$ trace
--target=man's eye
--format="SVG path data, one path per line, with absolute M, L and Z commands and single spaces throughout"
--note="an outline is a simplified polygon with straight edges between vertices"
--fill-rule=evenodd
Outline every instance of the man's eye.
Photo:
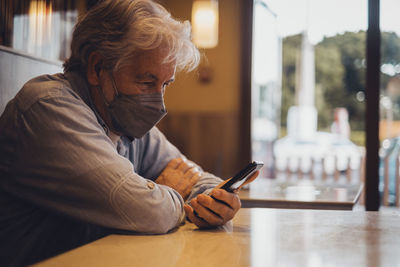
M 143 85 L 150 87 L 155 86 L 155 83 L 153 82 L 142 82 Z

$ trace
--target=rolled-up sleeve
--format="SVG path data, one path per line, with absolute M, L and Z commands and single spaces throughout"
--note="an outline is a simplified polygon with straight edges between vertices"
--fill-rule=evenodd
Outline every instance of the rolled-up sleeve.
M 184 217 L 183 200 L 177 192 L 167 186 L 159 185 L 150 180 L 143 177 L 136 173 L 131 162 L 118 154 L 112 143 L 98 122 L 94 113 L 83 101 L 72 96 L 55 93 L 54 95 L 42 98 L 28 108 L 22 107 L 17 119 L 19 143 L 17 147 L 19 156 L 12 167 L 14 176 L 4 184 L 4 188 L 10 192 L 36 205 L 80 220 L 110 228 L 139 232 L 152 233 L 164 233 L 180 224 Z

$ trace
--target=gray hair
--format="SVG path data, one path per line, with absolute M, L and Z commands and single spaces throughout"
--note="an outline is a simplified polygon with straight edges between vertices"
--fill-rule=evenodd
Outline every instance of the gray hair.
M 185 70 L 190 71 L 196 68 L 200 60 L 200 54 L 198 50 L 191 40 L 191 27 L 188 21 L 181 22 L 171 17 L 171 14 L 159 4 L 149 0 L 104 0 L 88 11 L 78 22 L 75 27 L 71 44 L 71 57 L 64 62 L 64 71 L 86 71 L 90 53 L 96 51 L 102 55 L 103 59 L 103 64 L 107 67 L 117 71 L 121 67 L 137 52 L 155 49 L 166 45 L 168 53 L 163 62 L 176 62 L 177 70 Z

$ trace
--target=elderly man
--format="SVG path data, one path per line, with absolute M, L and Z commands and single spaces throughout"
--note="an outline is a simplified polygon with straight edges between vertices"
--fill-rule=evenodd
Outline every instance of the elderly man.
M 8 104 L 0 120 L 0 208 L 1 266 L 12 266 L 29 264 L 86 243 L 111 233 L 129 232 L 152 233 L 165 233 L 181 224 L 186 217 L 201 228 L 221 225 L 232 219 L 240 207 L 240 201 L 237 195 L 214 187 L 221 183 L 220 179 L 202 170 L 183 156 L 163 135 L 155 126 L 166 113 L 163 97 L 167 86 L 173 81 L 177 70 L 193 70 L 199 62 L 199 52 L 190 40 L 190 24 L 174 20 L 163 7 L 148 0 L 106 0 L 91 9 L 76 25 L 71 46 L 73 55 L 65 62 L 63 74 L 41 76 L 30 80 Z

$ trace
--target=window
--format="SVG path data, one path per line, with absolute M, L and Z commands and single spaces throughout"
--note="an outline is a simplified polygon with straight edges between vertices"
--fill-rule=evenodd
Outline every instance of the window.
M 360 182 L 361 159 L 365 140 L 364 133 L 365 101 L 365 46 L 367 22 L 367 5 L 365 1 L 312 0 L 306 1 L 278 0 L 265 0 L 254 2 L 252 102 L 252 140 L 253 158 L 268 162 L 274 162 L 266 176 L 279 177 L 280 174 L 305 177 L 320 177 L 325 176 L 336 181 L 346 179 L 346 170 L 352 170 L 351 182 Z
M 270 57 L 270 67 L 281 68 L 282 81 L 275 92 L 282 95 L 281 102 L 274 102 L 272 95 L 262 93 L 265 87 L 256 85 L 254 73 L 260 72 L 253 60 L 252 93 L 253 97 L 252 128 L 252 144 L 253 158 L 262 157 L 265 161 L 273 160 L 276 172 L 269 172 L 266 176 L 279 177 L 279 173 L 284 171 L 295 176 L 319 177 L 323 175 L 334 177 L 333 182 L 340 181 L 347 170 L 352 169 L 351 182 L 362 177 L 362 160 L 356 159 L 365 155 L 364 146 L 369 157 L 366 168 L 367 178 L 367 192 L 371 201 L 366 208 L 372 210 L 379 209 L 377 189 L 378 164 L 380 177 L 379 189 L 385 205 L 399 204 L 399 189 L 400 119 L 400 28 L 396 16 L 400 10 L 400 3 L 395 0 L 348 1 L 342 0 L 305 0 L 301 1 L 285 0 L 264 0 L 254 2 L 253 42 L 257 42 L 258 28 L 267 32 L 278 27 L 278 36 L 269 37 L 269 42 L 275 43 L 276 37 L 280 38 L 281 50 L 275 48 L 274 53 L 281 53 L 281 66 L 275 63 L 275 56 Z M 281 117 L 272 121 L 276 124 L 258 123 L 258 116 L 263 110 L 277 110 Z M 257 19 L 259 6 L 268 7 L 269 12 L 276 15 L 274 20 L 267 23 Z M 280 128 L 279 135 L 261 148 L 259 142 L 260 138 L 259 133 L 268 132 L 273 135 L 276 128 Z M 376 161 L 378 154 L 375 146 L 380 141 L 382 145 L 380 151 L 380 163 Z M 380 130 L 378 139 L 376 118 L 380 111 Z M 380 96 L 375 97 L 377 80 L 380 80 Z M 379 35 L 379 12 L 380 8 L 381 31 L 380 40 Z M 253 44 L 253 54 L 257 55 L 257 44 Z M 266 158 L 260 150 L 271 151 Z M 380 63 L 378 49 L 381 45 Z M 272 107 L 260 107 L 269 103 Z
M 78 14 L 78 1 L 72 0 L 67 1 L 45 0 L 25 0 L 21 1 L 3 0 L 1 2 L 2 8 L 0 34 L 0 45 L 8 46 L 18 51 L 21 51 L 34 56 L 50 60 L 63 60 L 69 56 L 70 52 L 70 43 L 72 35 L 72 29 L 77 20 Z

